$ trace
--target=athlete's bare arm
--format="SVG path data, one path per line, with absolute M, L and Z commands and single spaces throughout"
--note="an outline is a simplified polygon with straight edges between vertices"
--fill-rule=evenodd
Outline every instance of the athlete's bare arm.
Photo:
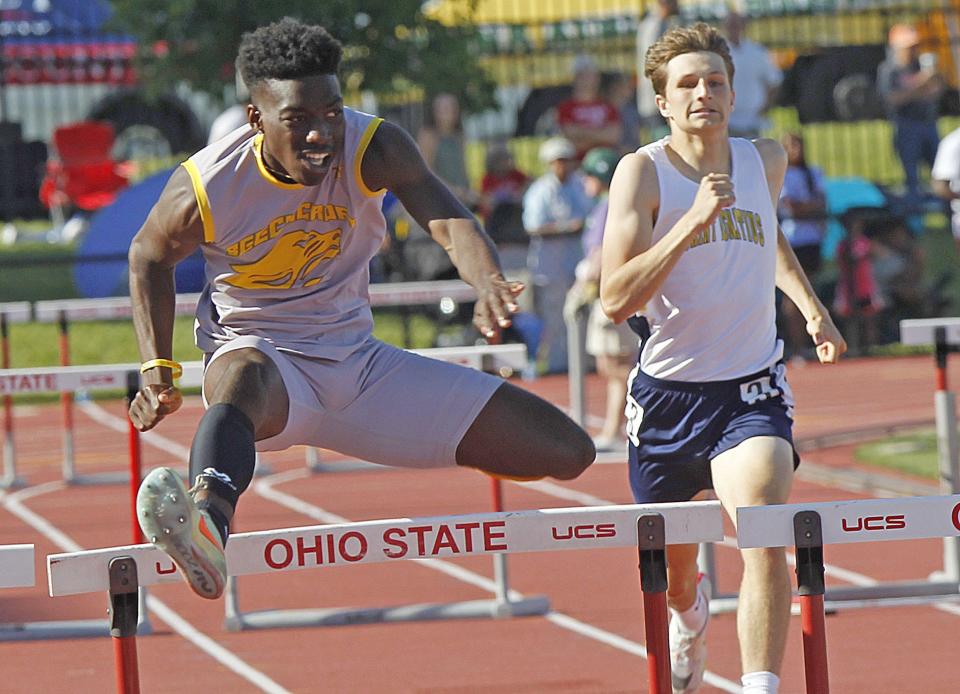
M 798 308 L 806 321 L 806 329 L 815 345 L 818 358 L 821 363 L 834 363 L 846 350 L 846 343 L 833 321 L 828 311 L 819 299 L 804 272 L 787 238 L 778 224 L 777 237 L 777 252 L 776 285 Z M 769 139 L 759 139 L 754 141 L 763 161 L 772 203 L 776 207 L 782 187 L 787 166 L 787 156 L 779 142 Z
M 611 185 L 602 251 L 600 298 L 605 313 L 618 324 L 644 307 L 665 280 L 695 235 L 709 228 L 722 209 L 733 204 L 735 200 L 730 177 L 725 174 L 709 174 L 703 177 L 693 205 L 659 241 L 651 243 L 659 200 L 659 185 L 655 165 L 645 154 L 627 154 L 617 166 Z
M 509 327 L 511 314 L 517 310 L 515 298 L 523 288 L 522 284 L 507 282 L 503 277 L 495 247 L 474 217 L 444 184 L 429 169 L 411 137 L 396 125 L 384 121 L 378 128 L 363 158 L 361 172 L 364 182 L 371 190 L 386 188 L 392 190 L 409 213 L 447 252 L 462 278 L 476 289 L 477 297 L 473 321 L 481 333 L 489 337 L 496 335 L 498 327 Z
M 172 359 L 172 343 L 175 309 L 174 266 L 193 253 L 203 240 L 203 225 L 189 175 L 183 167 L 177 167 L 146 221 L 132 241 L 129 252 L 129 280 L 135 330 L 142 362 L 157 358 Z M 182 401 L 179 391 L 174 385 L 170 368 L 153 368 L 143 374 L 144 386 L 130 405 L 130 418 L 140 431 L 150 430 L 167 415 L 179 409 Z

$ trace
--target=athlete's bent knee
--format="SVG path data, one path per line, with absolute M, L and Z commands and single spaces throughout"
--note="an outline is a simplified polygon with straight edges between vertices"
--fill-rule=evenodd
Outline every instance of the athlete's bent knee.
M 578 427 L 574 427 L 567 437 L 566 441 L 562 448 L 565 454 L 557 457 L 556 468 L 550 473 L 554 478 L 566 480 L 574 479 L 584 472 L 593 462 L 596 457 L 596 451 L 593 441 L 587 433 Z

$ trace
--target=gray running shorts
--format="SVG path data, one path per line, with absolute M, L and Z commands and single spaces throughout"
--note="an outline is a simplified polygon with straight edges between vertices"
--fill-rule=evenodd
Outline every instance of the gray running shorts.
M 208 358 L 208 364 L 227 352 L 245 348 L 254 348 L 266 354 L 277 366 L 285 384 L 290 402 L 289 416 L 284 430 L 277 435 L 257 442 L 257 451 L 283 450 L 294 445 L 307 445 L 333 450 L 345 455 L 384 465 L 421 468 L 456 465 L 455 454 L 460 441 L 483 407 L 503 382 L 500 378 L 469 368 L 417 355 L 370 338 L 343 361 L 337 361 L 308 357 L 280 350 L 264 338 L 245 335 L 222 345 Z

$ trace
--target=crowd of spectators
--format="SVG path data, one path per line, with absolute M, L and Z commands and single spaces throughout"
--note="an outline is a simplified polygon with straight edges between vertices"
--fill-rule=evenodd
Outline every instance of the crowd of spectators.
M 523 334 L 514 336 L 526 342 L 540 373 L 564 373 L 569 365 L 563 305 L 577 304 L 589 314 L 588 351 L 602 376 L 621 387 L 636 354 L 636 338 L 625 329 L 605 321 L 594 294 L 599 271 L 599 248 L 606 212 L 605 197 L 613 171 L 620 156 L 668 133 L 647 80 L 626 73 L 602 72 L 593 56 L 570 57 L 570 96 L 556 106 L 553 134 L 540 143 L 538 168 L 519 168 L 508 140 L 486 141 L 482 178 L 470 185 L 460 105 L 453 93 L 434 96 L 417 139 L 429 164 L 481 221 L 498 248 L 505 271 L 527 283 Z M 906 171 L 905 205 L 867 209 L 853 208 L 837 219 L 844 233 L 830 250 L 827 295 L 833 295 L 832 308 L 851 335 L 854 349 L 897 339 L 896 326 L 900 317 L 930 314 L 942 307 L 941 286 L 927 286 L 924 259 L 915 226 L 909 224 L 910 204 L 924 197 L 919 164 L 924 160 L 933 166 L 929 198 L 934 193 L 954 206 L 953 230 L 960 251 L 960 128 L 940 142 L 936 135 L 936 106 L 944 81 L 921 49 L 915 28 L 898 24 L 890 30 L 888 58 L 878 69 L 878 89 L 888 107 L 894 134 L 893 145 Z M 809 277 L 817 282 L 824 269 L 825 241 L 829 230 L 828 180 L 823 170 L 808 162 L 803 135 L 793 131 L 781 139 L 789 158 L 778 213 L 784 232 Z M 746 37 L 747 18 L 732 8 L 721 22 L 735 65 L 734 87 L 736 100 L 730 123 L 732 136 L 753 138 L 771 132 L 767 112 L 775 102 L 782 75 L 766 48 Z M 439 253 L 429 254 L 430 239 L 397 209 L 394 224 L 406 246 L 399 263 L 419 266 L 420 272 L 404 272 L 404 279 L 443 279 L 454 275 Z M 639 76 L 646 47 L 681 21 L 676 0 L 658 0 L 640 23 L 636 38 Z M 788 358 L 811 359 L 805 323 L 789 302 L 782 302 L 779 324 Z M 604 445 L 620 436 L 622 425 L 617 407 L 609 411 L 597 444 Z M 611 390 L 609 402 L 623 400 Z

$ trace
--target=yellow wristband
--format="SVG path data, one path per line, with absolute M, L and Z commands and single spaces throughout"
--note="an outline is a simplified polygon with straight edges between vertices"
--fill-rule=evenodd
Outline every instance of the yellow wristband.
M 175 361 L 167 359 L 158 358 L 156 359 L 149 360 L 140 365 L 140 373 L 144 373 L 151 369 L 160 367 L 164 368 L 168 368 L 172 370 L 172 377 L 175 379 L 181 377 L 183 372 L 182 365 Z

